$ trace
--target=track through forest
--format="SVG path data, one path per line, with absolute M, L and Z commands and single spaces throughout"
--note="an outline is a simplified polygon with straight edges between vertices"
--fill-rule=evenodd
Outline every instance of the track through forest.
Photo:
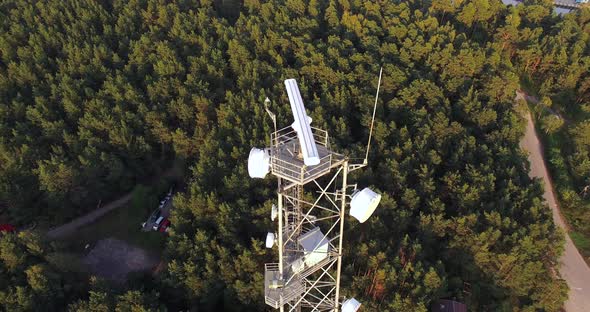
M 131 191 L 119 198 L 110 202 L 107 204 L 69 222 L 60 226 L 50 229 L 46 234 L 49 239 L 58 239 L 69 235 L 81 227 L 92 223 L 109 212 L 126 204 L 131 200 L 133 191 Z M 159 176 L 156 177 L 150 180 L 148 184 L 152 184 L 161 179 L 169 177 L 173 177 L 177 178 L 182 176 L 182 173 L 179 168 L 172 167 Z
M 565 238 L 565 249 L 560 261 L 559 271 L 561 276 L 567 283 L 569 287 L 569 299 L 565 302 L 564 307 L 567 312 L 582 312 L 587 311 L 590 307 L 590 268 L 588 267 L 567 233 L 567 227 L 560 212 L 555 196 L 550 178 L 543 157 L 542 146 L 538 138 L 530 112 L 526 116 L 527 122 L 525 134 L 520 143 L 521 147 L 529 153 L 530 171 L 528 176 L 541 178 L 545 186 L 545 190 L 543 196 L 547 203 L 552 208 L 554 222 L 566 233 Z M 516 100 L 523 99 L 523 94 L 518 93 Z
M 129 202 L 132 196 L 132 192 L 130 192 L 116 200 L 111 202 L 106 205 L 94 210 L 89 213 L 85 215 L 75 219 L 70 222 L 60 226 L 52 229 L 47 232 L 47 237 L 50 239 L 57 239 L 71 234 L 79 228 L 95 221 L 107 213 Z

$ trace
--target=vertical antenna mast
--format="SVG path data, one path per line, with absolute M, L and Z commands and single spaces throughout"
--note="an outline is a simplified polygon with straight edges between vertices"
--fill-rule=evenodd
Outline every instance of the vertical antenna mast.
M 376 110 L 377 105 L 378 101 L 380 87 L 383 67 L 381 67 L 380 70 L 378 84 L 377 89 L 374 106 L 372 117 L 371 121 L 369 138 L 368 140 L 366 154 L 365 158 L 363 162 L 363 166 L 368 164 L 368 156 L 370 148 L 371 141 L 374 123 Z

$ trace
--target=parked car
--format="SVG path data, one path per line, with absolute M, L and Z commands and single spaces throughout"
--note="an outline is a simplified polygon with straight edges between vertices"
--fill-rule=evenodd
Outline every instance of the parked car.
M 162 223 L 159 229 L 160 232 L 167 232 L 168 228 L 170 224 L 171 223 L 169 219 L 165 219 Z
M 161 215 L 162 211 L 158 209 L 159 210 L 157 210 L 153 213 L 151 217 L 151 221 L 154 221 L 158 219 Z
M 160 216 L 155 222 L 153 226 L 153 230 L 156 231 L 158 230 L 164 219 L 164 217 Z

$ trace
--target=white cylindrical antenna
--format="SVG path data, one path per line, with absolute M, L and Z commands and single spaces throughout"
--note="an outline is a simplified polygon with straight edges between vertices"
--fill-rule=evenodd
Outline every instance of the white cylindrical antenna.
M 363 162 L 363 166 L 368 164 L 368 158 L 370 147 L 374 122 L 375 118 L 376 108 L 378 101 L 380 86 L 382 76 L 382 72 L 383 68 L 381 67 L 379 75 L 379 77 L 377 89 L 374 106 L 372 117 L 371 121 L 369 138 L 368 140 L 366 154 L 365 158 Z

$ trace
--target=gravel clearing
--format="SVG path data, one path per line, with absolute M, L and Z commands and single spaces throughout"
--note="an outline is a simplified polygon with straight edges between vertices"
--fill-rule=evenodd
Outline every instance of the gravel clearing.
M 107 238 L 97 242 L 93 249 L 87 254 L 83 261 L 92 273 L 100 277 L 111 280 L 121 282 L 125 281 L 128 273 L 132 272 L 149 270 L 158 265 L 159 259 L 140 248 L 130 245 L 123 241 L 112 238 Z

